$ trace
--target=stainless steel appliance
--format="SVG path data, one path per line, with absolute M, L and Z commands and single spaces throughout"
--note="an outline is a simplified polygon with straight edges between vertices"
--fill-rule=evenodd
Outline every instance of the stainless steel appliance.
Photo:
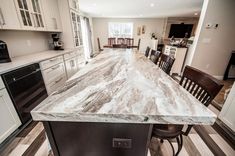
M 33 64 L 28 66 L 27 66 L 10 72 L 2 75 L 2 78 L 4 82 L 10 96 L 23 124 L 24 124 L 31 120 L 31 118 L 30 111 L 34 108 L 42 101 L 48 96 L 39 65 L 40 64 Z
M 0 63 L 12 62 L 11 61 L 11 60 L 9 56 L 7 45 L 5 42 L 0 40 Z
M 52 34 L 53 43 L 54 49 L 55 50 L 64 50 L 63 47 L 63 43 L 64 42 L 60 41 L 59 34 Z

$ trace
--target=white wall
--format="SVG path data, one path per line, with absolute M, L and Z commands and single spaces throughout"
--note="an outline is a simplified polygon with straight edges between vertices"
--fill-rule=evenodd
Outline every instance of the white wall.
M 48 50 L 49 48 L 48 39 L 49 41 L 50 36 L 48 33 L 44 32 L 40 32 L 22 31 L 0 31 L 0 40 L 1 40 L 7 43 L 9 53 L 11 57 L 13 57 L 20 56 L 43 51 Z
M 159 39 L 160 38 L 163 36 L 163 32 L 166 20 L 166 18 L 145 18 L 127 19 L 107 18 L 93 18 L 93 25 L 95 44 L 95 50 L 98 50 L 97 41 L 98 36 L 100 38 L 101 46 L 106 45 L 107 45 L 108 41 L 108 23 L 111 22 L 132 22 L 134 26 L 133 33 L 133 37 L 135 41 L 134 45 L 137 45 L 139 37 L 141 40 L 140 51 L 145 51 L 146 47 L 151 45 L 151 33 L 155 33 Z M 137 29 L 138 27 L 142 27 L 144 24 L 146 27 L 146 33 L 139 36 L 137 34 Z
M 209 1 L 202 27 L 199 37 L 197 45 L 195 46 L 195 50 L 191 65 L 197 68 L 217 77 L 218 78 L 222 78 L 231 55 L 231 51 L 235 49 L 235 32 L 234 30 L 235 26 L 235 22 L 234 18 L 235 12 L 234 5 L 235 7 L 235 0 L 209 0 Z M 206 23 L 219 24 L 219 27 L 216 29 L 206 29 Z

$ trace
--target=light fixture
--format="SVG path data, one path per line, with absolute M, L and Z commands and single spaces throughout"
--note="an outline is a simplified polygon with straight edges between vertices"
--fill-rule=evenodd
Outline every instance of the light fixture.
M 93 6 L 97 6 L 97 4 L 95 3 L 93 3 Z
M 155 5 L 156 4 L 152 3 L 151 2 L 150 7 L 154 7 Z
M 199 14 L 196 12 L 193 14 L 196 16 Z

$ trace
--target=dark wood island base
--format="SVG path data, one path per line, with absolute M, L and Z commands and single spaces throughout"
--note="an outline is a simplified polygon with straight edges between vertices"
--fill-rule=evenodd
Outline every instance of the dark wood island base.
M 42 122 L 46 130 L 52 149 L 55 156 L 147 156 L 148 151 L 148 147 L 150 140 L 152 128 L 151 124 L 112 123 L 96 123 L 74 122 L 51 122 Z

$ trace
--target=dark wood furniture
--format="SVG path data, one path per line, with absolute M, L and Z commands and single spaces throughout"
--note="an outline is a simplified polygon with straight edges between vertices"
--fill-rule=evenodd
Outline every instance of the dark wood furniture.
M 210 75 L 207 74 L 195 68 L 186 65 L 183 75 L 179 84 L 184 88 L 196 98 L 203 104 L 207 107 L 219 92 L 223 86 L 221 82 Z M 166 125 L 155 124 L 153 127 L 152 137 L 156 137 L 160 139 L 162 143 L 164 139 L 166 140 L 170 143 L 173 150 L 173 155 L 177 156 L 181 150 L 183 145 L 183 140 L 182 135 L 188 135 L 193 125 L 188 125 L 188 129 L 184 132 L 182 131 L 183 127 L 183 125 L 170 125 L 172 124 Z M 178 151 L 175 153 L 174 149 L 169 139 L 174 139 L 174 137 L 177 141 L 178 145 Z
M 175 59 L 168 55 L 162 54 L 160 59 L 159 66 L 165 73 L 170 74 L 171 69 L 174 63 Z
M 112 48 L 128 48 L 127 44 L 113 44 Z
M 150 140 L 152 127 L 150 124 L 140 124 L 118 123 L 102 123 L 96 122 L 92 123 L 82 122 L 56 122 L 50 121 L 48 122 L 44 121 L 43 124 L 46 130 L 49 141 L 51 146 L 53 150 L 54 156 L 91 156 L 147 156 L 148 148 L 148 140 Z
M 117 44 L 125 44 L 125 39 L 123 38 L 117 38 Z
M 134 39 L 132 38 L 125 38 L 125 45 L 126 43 L 128 47 L 133 47 L 134 45 Z
M 102 49 L 100 44 L 100 40 L 101 39 L 97 38 L 98 48 L 99 52 L 102 51 L 104 50 Z
M 232 65 L 235 65 L 235 51 L 233 51 L 230 59 L 227 67 L 224 75 L 223 80 L 229 79 L 228 78 L 229 71 Z
M 111 45 L 116 44 L 116 38 L 108 38 L 108 46 L 113 46 Z
M 145 56 L 148 57 L 149 56 L 150 48 L 151 47 L 147 47 L 145 52 Z
M 150 59 L 151 61 L 157 65 L 157 64 L 162 53 L 158 51 L 152 50 L 151 49 Z

